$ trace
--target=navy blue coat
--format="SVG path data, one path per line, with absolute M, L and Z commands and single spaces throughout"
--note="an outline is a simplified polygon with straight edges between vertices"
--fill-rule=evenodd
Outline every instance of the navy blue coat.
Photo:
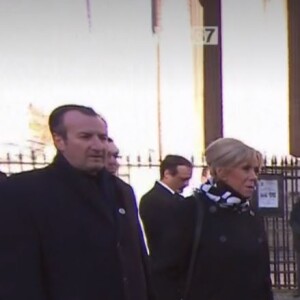
M 73 169 L 64 159 L 60 158 L 46 168 L 16 175 L 0 185 L 0 299 L 13 300 L 149 300 L 151 292 L 149 288 L 146 251 L 137 216 L 137 210 L 134 195 L 130 186 L 103 170 L 100 178 L 93 180 Z

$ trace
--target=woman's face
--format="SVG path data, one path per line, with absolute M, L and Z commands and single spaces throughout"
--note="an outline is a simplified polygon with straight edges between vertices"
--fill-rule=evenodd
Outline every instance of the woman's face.
M 257 160 L 253 159 L 252 161 L 244 162 L 232 168 L 227 168 L 223 170 L 223 176 L 222 180 L 235 191 L 244 197 L 251 197 L 255 189 L 258 174 L 259 170 L 259 164 Z

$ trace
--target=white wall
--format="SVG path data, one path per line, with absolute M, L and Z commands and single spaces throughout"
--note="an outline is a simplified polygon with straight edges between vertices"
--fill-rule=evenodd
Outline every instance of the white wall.
M 150 148 L 157 153 L 156 86 L 156 41 L 151 32 L 151 0 L 114 1 L 108 0 L 95 1 L 90 0 L 90 21 L 87 15 L 86 0 L 25 0 L 0 1 L 0 34 L 1 38 L 0 53 L 0 99 L 3 107 L 8 106 L 5 110 L 0 108 L 1 130 L 9 128 L 9 138 L 17 143 L 27 135 L 19 134 L 21 128 L 26 131 L 27 125 L 23 116 L 27 106 L 30 102 L 48 113 L 57 105 L 65 103 L 81 103 L 93 106 L 106 117 L 109 123 L 110 134 L 114 137 L 123 152 L 134 154 L 148 153 Z M 189 35 L 189 23 L 187 5 L 186 1 L 177 1 L 165 0 L 163 8 L 163 29 L 161 46 L 162 90 L 163 136 L 165 153 L 170 152 L 190 155 L 194 149 L 193 123 L 195 119 L 189 117 L 193 109 L 191 54 Z M 6 116 L 15 113 L 21 118 L 11 119 Z M 7 137 L 1 136 L 0 141 L 4 141 Z
M 288 63 L 287 40 L 287 20 L 285 0 L 272 0 L 268 1 L 258 0 L 245 1 L 233 0 L 225 0 L 223 4 L 223 75 L 224 109 L 224 136 L 233 136 L 241 139 L 268 154 L 287 154 L 289 150 L 288 123 Z
M 91 0 L 91 28 L 87 17 L 86 0 L 10 0 L 0 2 L 0 102 L 0 143 L 10 141 L 18 144 L 28 137 L 26 107 L 31 102 L 48 113 L 57 105 L 65 103 L 81 103 L 92 106 L 107 118 L 110 132 L 124 153 L 134 154 L 146 154 L 151 150 L 157 153 L 156 84 L 156 40 L 151 31 L 151 0 L 114 1 L 108 0 Z M 224 135 L 240 138 L 266 153 L 282 154 L 288 152 L 287 44 L 285 0 L 267 0 L 265 11 L 262 0 L 241 1 L 237 0 L 227 0 L 223 3 L 223 45 Z M 188 4 L 186 0 L 164 0 L 161 40 L 161 69 L 162 129 L 164 154 L 172 152 L 188 156 L 200 154 L 196 150 L 195 122 L 203 121 L 194 117 L 193 74 L 192 49 L 189 24 Z M 143 187 L 152 185 L 153 177 L 143 181 Z

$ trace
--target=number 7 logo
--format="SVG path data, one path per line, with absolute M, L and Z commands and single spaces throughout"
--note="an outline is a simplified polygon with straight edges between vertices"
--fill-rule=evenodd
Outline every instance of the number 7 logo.
M 192 35 L 192 39 L 195 44 L 198 45 L 217 45 L 218 43 L 218 27 L 216 26 L 205 26 L 201 27 L 197 26 L 199 27 L 193 27 Z

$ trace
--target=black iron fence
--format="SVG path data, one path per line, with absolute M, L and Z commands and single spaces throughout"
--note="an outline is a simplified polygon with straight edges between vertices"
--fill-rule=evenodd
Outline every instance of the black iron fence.
M 280 216 L 271 216 L 265 217 L 265 227 L 268 235 L 270 252 L 271 268 L 272 278 L 274 287 L 291 289 L 296 287 L 296 256 L 293 247 L 293 238 L 291 230 L 288 223 L 290 212 L 294 203 L 300 195 L 300 166 L 297 159 L 293 158 L 284 158 L 279 161 L 274 157 L 269 163 L 265 162 L 263 173 L 281 175 L 283 179 L 283 214 Z M 154 161 L 150 155 L 146 160 L 139 157 L 133 159 L 126 157 L 121 162 L 120 172 L 119 174 L 122 178 L 133 186 L 139 199 L 141 195 L 150 189 L 159 175 L 159 161 Z M 42 153 L 37 153 L 33 151 L 26 154 L 8 154 L 0 159 L 0 170 L 10 175 L 10 174 L 46 166 L 51 160 Z M 202 172 L 206 168 L 203 162 L 198 163 L 194 162 L 195 166 L 194 172 L 190 188 L 191 190 L 200 184 Z
M 290 289 L 296 287 L 296 257 L 293 245 L 293 237 L 289 222 L 290 213 L 294 203 L 296 202 L 300 195 L 300 165 L 298 160 L 294 158 L 289 159 L 285 158 L 279 161 L 275 158 L 273 158 L 270 164 L 266 164 L 263 171 L 266 174 L 272 174 L 281 175 L 283 179 L 283 212 L 282 216 L 265 217 L 265 227 L 268 235 L 270 252 L 271 268 L 274 286 L 278 288 L 286 288 Z

